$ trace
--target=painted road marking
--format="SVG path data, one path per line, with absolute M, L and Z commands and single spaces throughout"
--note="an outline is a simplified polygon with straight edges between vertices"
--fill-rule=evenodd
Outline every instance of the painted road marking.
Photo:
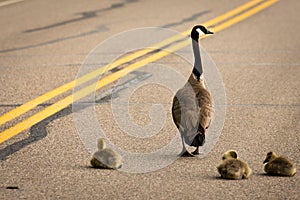
M 14 109 L 1 116 L 0 117 L 0 125 L 12 120 L 25 113 L 33 109 L 39 105 L 51 99 L 72 89 L 77 85 L 77 86 L 89 81 L 104 73 L 108 70 L 115 68 L 125 63 L 145 55 L 149 53 L 155 49 L 159 49 L 164 46 L 183 38 L 183 37 L 188 35 L 190 33 L 190 29 L 185 31 L 178 35 L 176 35 L 161 42 L 153 45 L 154 46 L 148 49 L 143 49 L 134 53 L 119 59 L 111 64 L 108 69 L 108 65 L 107 65 L 85 75 L 75 80 L 65 84 L 42 95 Z M 230 11 L 207 22 L 203 23 L 207 27 L 214 25 L 221 22 L 242 12 L 254 6 L 263 1 L 264 0 L 253 0 Z
M 62 99 L 41 111 L 26 119 L 12 127 L 0 133 L 0 143 L 1 143 L 11 138 L 25 130 L 31 127 L 37 123 L 58 112 L 70 105 L 74 102 L 101 88 L 106 85 L 111 83 L 115 81 L 133 71 L 149 63 L 153 62 L 162 58 L 168 55 L 173 52 L 178 50 L 190 44 L 190 40 L 187 39 L 164 50 L 150 56 L 142 60 L 132 64 L 116 72 L 105 77 L 97 82 L 90 85 Z M 213 28 L 211 31 L 218 32 L 227 28 L 259 12 L 277 2 L 279 0 L 269 0 L 231 19 Z M 206 36 L 202 37 L 202 38 L 210 36 Z
M 25 0 L 7 0 L 9 1 L 5 1 L 0 3 L 0 7 L 1 7 L 13 4 L 24 1 Z

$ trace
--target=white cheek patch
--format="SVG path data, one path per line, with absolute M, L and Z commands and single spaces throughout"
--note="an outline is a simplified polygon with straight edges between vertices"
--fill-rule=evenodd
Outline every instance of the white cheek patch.
M 199 36 L 205 35 L 204 32 L 202 32 L 200 28 L 197 28 L 196 30 L 199 34 Z

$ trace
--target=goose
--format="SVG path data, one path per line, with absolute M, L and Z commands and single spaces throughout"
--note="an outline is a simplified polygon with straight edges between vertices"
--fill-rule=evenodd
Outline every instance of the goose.
M 173 120 L 181 135 L 182 143 L 183 147 L 182 152 L 178 155 L 185 157 L 192 157 L 200 154 L 199 150 L 199 146 L 203 146 L 205 142 L 205 134 L 206 130 L 210 125 L 213 110 L 212 107 L 212 98 L 210 92 L 206 88 L 204 81 L 202 65 L 200 51 L 198 42 L 200 35 L 210 34 L 214 33 L 208 30 L 204 26 L 200 25 L 197 25 L 192 28 L 191 35 L 193 51 L 195 60 L 193 69 L 191 74 L 186 84 L 182 88 L 178 90 L 173 99 L 172 110 L 172 114 Z M 195 151 L 191 153 L 186 150 L 185 144 L 191 146 L 196 147 Z
M 217 168 L 218 171 L 221 176 L 221 178 L 228 179 L 246 179 L 250 177 L 252 171 L 246 162 L 243 161 L 239 159 L 238 158 L 237 152 L 233 150 L 228 150 L 230 151 L 225 152 L 222 158 L 223 161 Z
M 271 175 L 288 176 L 294 176 L 296 172 L 296 167 L 294 163 L 287 158 L 283 156 L 279 156 L 274 152 L 270 151 L 272 152 L 268 152 L 266 157 L 263 163 L 264 165 L 264 170 L 267 174 Z
M 121 167 L 122 165 L 122 158 L 120 154 L 112 149 L 110 149 L 106 148 L 106 143 L 104 139 L 103 138 L 99 138 L 97 141 L 97 143 L 98 151 L 95 152 L 91 160 L 91 164 L 94 168 L 111 169 L 117 169 Z

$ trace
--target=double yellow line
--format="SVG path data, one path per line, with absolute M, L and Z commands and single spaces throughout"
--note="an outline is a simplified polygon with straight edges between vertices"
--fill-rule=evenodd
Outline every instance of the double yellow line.
M 0 133 L 0 144 L 50 116 L 60 111 L 73 103 L 99 89 L 115 81 L 133 71 L 147 64 L 160 59 L 190 44 L 190 39 L 185 40 L 156 53 L 149 56 L 109 75 L 94 83 L 89 85 L 58 101 L 50 106 Z M 186 30 L 180 34 L 174 36 L 156 44 L 151 47 L 138 51 L 121 58 L 110 64 L 100 68 L 81 77 L 46 93 L 8 112 L 0 117 L 0 126 L 7 122 L 12 120 L 25 113 L 33 109 L 39 105 L 47 101 L 72 89 L 77 86 L 87 82 L 95 78 L 109 70 L 113 69 L 123 64 L 146 55 L 146 54 L 150 53 L 155 49 L 159 49 L 164 47 L 186 37 L 190 32 L 190 30 Z M 277 2 L 278 0 L 253 0 L 232 10 L 207 22 L 203 23 L 204 26 L 209 27 L 214 26 L 211 30 L 214 32 L 218 32 L 227 28 L 259 12 Z M 207 37 L 206 35 L 201 38 Z

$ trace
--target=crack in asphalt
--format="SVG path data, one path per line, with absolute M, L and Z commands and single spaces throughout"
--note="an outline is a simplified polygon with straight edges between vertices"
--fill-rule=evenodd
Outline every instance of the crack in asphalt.
M 81 12 L 80 13 L 76 13 L 76 15 L 82 15 L 79 17 L 67 20 L 49 25 L 37 28 L 29 29 L 24 31 L 24 33 L 28 33 L 40 31 L 55 28 L 61 26 L 67 25 L 68 24 L 73 23 L 84 20 L 97 17 L 99 13 L 110 11 L 116 9 L 123 7 L 127 4 L 131 3 L 138 2 L 138 0 L 125 0 L 125 1 L 118 3 L 112 3 L 110 7 L 101 9 L 94 10 Z

